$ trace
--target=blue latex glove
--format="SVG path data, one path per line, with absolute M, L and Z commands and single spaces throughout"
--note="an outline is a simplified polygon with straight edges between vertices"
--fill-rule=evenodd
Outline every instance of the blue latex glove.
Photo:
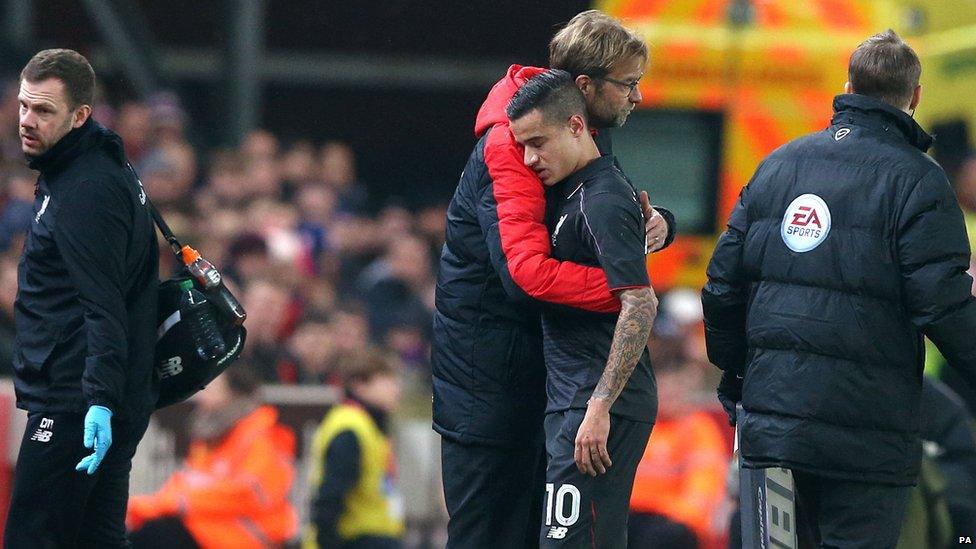
M 90 449 L 94 447 L 94 453 L 82 459 L 76 466 L 77 471 L 87 470 L 87 474 L 93 475 L 107 453 L 112 443 L 112 432 L 111 423 L 112 411 L 104 406 L 94 405 L 89 408 L 84 421 L 84 446 Z

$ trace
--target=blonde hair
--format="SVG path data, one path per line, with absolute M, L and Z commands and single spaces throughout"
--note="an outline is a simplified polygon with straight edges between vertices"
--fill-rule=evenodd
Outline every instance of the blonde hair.
M 549 45 L 550 56 L 549 63 L 550 68 L 565 70 L 575 77 L 583 74 L 596 78 L 603 77 L 612 72 L 618 63 L 640 56 L 646 62 L 648 58 L 648 47 L 644 40 L 635 32 L 622 26 L 621 22 L 597 10 L 590 10 L 579 13 L 554 35 Z

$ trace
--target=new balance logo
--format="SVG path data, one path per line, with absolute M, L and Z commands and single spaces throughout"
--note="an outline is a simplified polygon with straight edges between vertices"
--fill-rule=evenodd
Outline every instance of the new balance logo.
M 546 537 L 549 539 L 564 539 L 568 532 L 568 528 L 564 527 L 558 527 L 554 526 L 550 528 L 550 529 Z
M 40 426 L 35 433 L 31 436 L 30 440 L 46 443 L 50 441 L 53 435 L 52 429 L 54 424 L 54 419 L 42 418 Z
M 160 378 L 161 379 L 165 379 L 177 375 L 183 371 L 182 359 L 179 355 L 168 359 L 160 364 L 157 368 Z

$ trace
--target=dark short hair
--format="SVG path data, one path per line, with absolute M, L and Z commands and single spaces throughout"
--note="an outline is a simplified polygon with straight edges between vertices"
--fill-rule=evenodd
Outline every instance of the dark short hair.
M 920 60 L 912 48 L 892 30 L 888 29 L 867 39 L 858 46 L 850 57 L 848 73 L 849 81 L 855 93 L 873 97 L 899 108 L 910 104 L 915 88 L 919 83 L 921 68 Z
M 58 78 L 64 85 L 71 108 L 75 108 L 83 104 L 92 105 L 94 93 L 95 77 L 94 71 L 86 58 L 74 50 L 66 49 L 48 49 L 39 52 L 33 56 L 21 72 L 20 78 L 32 83 L 36 83 L 52 78 Z
M 584 98 L 569 72 L 556 69 L 550 69 L 532 78 L 517 91 L 508 104 L 506 113 L 511 121 L 518 120 L 533 110 L 539 109 L 547 121 L 564 120 L 575 114 L 579 114 L 586 120 L 586 107 Z

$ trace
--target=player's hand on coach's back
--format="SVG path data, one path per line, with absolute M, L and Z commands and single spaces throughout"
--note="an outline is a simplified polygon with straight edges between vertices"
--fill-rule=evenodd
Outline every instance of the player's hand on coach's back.
M 647 253 L 652 253 L 661 249 L 664 245 L 667 239 L 669 229 L 666 221 L 663 216 L 659 213 L 651 206 L 648 195 L 646 191 L 641 191 L 639 196 L 641 207 L 645 220 L 645 233 L 646 237 Z
M 87 471 L 88 476 L 94 474 L 107 453 L 112 443 L 112 430 L 111 423 L 112 411 L 104 406 L 92 405 L 85 416 L 83 442 L 85 447 L 89 449 L 94 448 L 94 452 L 81 460 L 76 466 L 76 471 Z

